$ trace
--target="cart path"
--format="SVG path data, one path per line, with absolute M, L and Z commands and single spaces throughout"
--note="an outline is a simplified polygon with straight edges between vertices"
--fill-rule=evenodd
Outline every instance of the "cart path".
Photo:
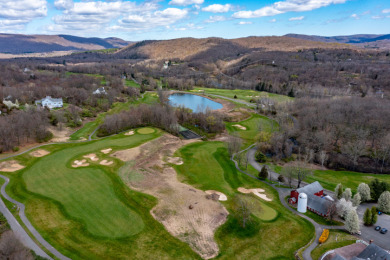
M 1 178 L 5 180 L 5 182 L 1 188 L 1 195 L 6 199 L 17 206 L 19 209 L 19 215 L 22 221 L 27 228 L 40 244 L 56 257 L 62 260 L 69 260 L 71 259 L 63 255 L 59 252 L 45 240 L 33 226 L 27 218 L 25 214 L 25 205 L 13 199 L 6 193 L 5 189 L 9 182 L 8 178 L 2 175 L 0 175 Z M 40 248 L 20 225 L 16 219 L 6 207 L 3 201 L 0 199 L 0 211 L 3 213 L 16 235 L 21 241 L 25 246 L 35 251 L 36 254 L 44 257 L 48 259 L 52 259 Z
M 303 256 L 304 260 L 312 260 L 311 253 L 319 244 L 318 241 L 324 229 L 336 229 L 343 230 L 345 226 L 331 226 L 321 225 L 316 222 L 312 219 L 301 213 L 291 208 L 285 200 L 285 198 L 289 193 L 290 189 L 282 188 L 278 188 L 273 185 L 262 180 L 240 169 L 236 160 L 234 160 L 234 155 L 231 159 L 235 164 L 237 170 L 246 175 L 250 177 L 258 180 L 270 186 L 275 189 L 278 193 L 279 199 L 283 206 L 289 210 L 294 214 L 299 216 L 307 220 L 312 223 L 315 229 L 315 238 L 307 248 L 303 252 Z M 248 161 L 255 169 L 260 171 L 262 167 L 255 159 L 255 150 L 256 152 L 255 143 L 244 150 L 240 151 L 239 153 L 248 151 Z M 279 175 L 278 173 L 268 170 L 269 174 L 273 179 L 277 179 Z M 306 185 L 302 182 L 301 184 Z

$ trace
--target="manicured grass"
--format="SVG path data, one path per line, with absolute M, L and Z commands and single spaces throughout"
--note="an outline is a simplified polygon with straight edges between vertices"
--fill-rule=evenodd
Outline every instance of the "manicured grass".
M 342 226 L 345 224 L 343 223 L 338 221 L 332 220 L 334 221 L 330 221 L 325 218 L 314 213 L 310 211 L 308 211 L 304 214 L 309 217 L 319 224 L 321 225 L 334 226 Z
M 311 223 L 293 214 L 280 203 L 276 190 L 263 183 L 249 177 L 237 171 L 234 165 L 229 159 L 224 142 L 201 142 L 187 145 L 179 150 L 175 155 L 183 157 L 184 165 L 175 166 L 180 180 L 203 190 L 213 189 L 222 192 L 228 196 L 228 201 L 223 203 L 230 213 L 227 222 L 217 230 L 215 237 L 220 248 L 218 259 L 294 259 L 294 252 L 309 242 L 314 233 L 314 228 Z M 236 197 L 252 202 L 252 221 L 245 230 L 240 226 L 234 211 L 234 201 Z M 254 188 L 263 188 L 268 196 L 274 200 L 269 203 L 251 194 L 242 194 L 237 191 L 237 187 Z
M 268 98 L 278 102 L 286 102 L 294 100 L 293 98 L 287 96 L 281 95 L 266 92 L 262 92 L 251 90 L 247 90 L 235 89 L 233 90 L 229 89 L 225 89 L 205 88 L 197 87 L 191 92 L 204 93 L 200 91 L 205 91 L 205 94 L 212 94 L 219 95 L 230 98 L 234 98 L 236 95 L 238 100 L 239 99 L 249 102 L 251 99 Z
M 147 259 L 152 256 L 159 259 L 200 259 L 189 246 L 170 235 L 162 225 L 151 216 L 150 211 L 156 204 L 157 200 L 151 196 L 134 191 L 126 187 L 116 173 L 124 163 L 101 153 L 100 149 L 113 148 L 113 150 L 132 148 L 159 136 L 162 132 L 156 129 L 153 134 L 135 135 L 129 136 L 119 135 L 91 142 L 85 143 L 54 145 L 44 148 L 52 153 L 42 158 L 36 158 L 27 154 L 14 158 L 29 166 L 17 174 L 8 173 L 11 182 L 7 189 L 7 193 L 26 205 L 26 214 L 29 219 L 45 239 L 64 254 L 73 259 L 123 259 L 131 257 L 133 259 Z M 80 158 L 87 153 L 96 153 L 99 158 L 114 160 L 115 164 L 111 167 L 99 166 L 95 163 L 88 167 L 75 169 L 70 166 L 72 160 Z
M 271 133 L 278 130 L 278 124 L 274 121 L 264 116 L 256 114 L 252 114 L 251 118 L 238 122 L 232 122 L 226 123 L 226 128 L 229 133 L 237 132 L 244 141 L 246 145 L 250 145 L 256 142 L 256 138 L 259 134 L 260 130 L 269 133 Z M 246 130 L 242 130 L 234 125 L 238 125 L 236 124 L 246 127 Z
M 357 238 L 351 235 L 344 231 L 338 230 L 330 230 L 330 232 L 328 240 L 320 246 L 316 247 L 312 252 L 311 255 L 313 259 L 318 259 L 325 253 L 330 250 L 335 249 L 349 245 L 354 244 L 357 239 Z M 337 240 L 336 242 L 336 238 L 337 236 Z
M 156 131 L 152 128 L 146 127 L 142 128 L 136 130 L 137 132 L 137 133 L 145 135 L 154 133 Z

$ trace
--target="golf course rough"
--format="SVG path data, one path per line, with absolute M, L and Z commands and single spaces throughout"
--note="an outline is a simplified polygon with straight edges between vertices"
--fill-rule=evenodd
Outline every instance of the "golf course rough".
M 78 144 L 71 147 L 60 150 L 42 158 L 23 172 L 23 177 L 28 191 L 41 195 L 60 203 L 63 207 L 66 214 L 84 224 L 87 231 L 93 235 L 98 237 L 115 238 L 121 238 L 131 236 L 137 234 L 145 227 L 142 218 L 123 201 L 119 199 L 113 187 L 112 182 L 108 174 L 113 174 L 105 168 L 97 166 L 84 167 L 75 169 L 70 166 L 74 159 L 83 155 L 99 151 L 107 147 L 108 143 L 114 149 L 122 149 L 137 146 L 158 136 L 145 134 L 127 137 L 107 139 L 96 142 L 84 144 Z M 150 128 L 154 133 L 156 130 Z

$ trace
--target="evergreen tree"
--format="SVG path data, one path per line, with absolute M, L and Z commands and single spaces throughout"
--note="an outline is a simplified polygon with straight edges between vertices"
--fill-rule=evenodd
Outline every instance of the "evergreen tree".
M 370 183 L 371 195 L 372 200 L 377 201 L 381 195 L 381 194 L 387 190 L 390 190 L 390 184 L 386 183 L 388 182 L 381 181 L 377 179 L 375 179 Z
M 366 183 L 362 183 L 360 184 L 359 185 L 357 191 L 360 194 L 361 198 L 361 202 L 371 201 L 370 187 Z
M 335 192 L 337 199 L 341 199 L 342 197 L 343 191 L 343 187 L 341 183 L 339 183 L 336 187 Z
M 363 220 L 364 224 L 368 226 L 368 225 L 372 225 L 372 213 L 370 209 L 368 208 L 367 208 L 363 216 Z
M 265 165 L 264 165 L 259 173 L 259 178 L 264 180 L 268 178 L 268 171 Z
M 388 213 L 390 213 L 390 192 L 388 191 L 384 191 L 380 196 L 378 200 L 378 209 L 383 212 Z
M 288 96 L 291 97 L 295 97 L 294 91 L 292 87 L 291 89 L 288 93 Z
M 377 210 L 375 206 L 374 205 L 371 209 L 372 219 L 371 218 L 371 223 L 372 225 L 376 224 L 378 216 L 377 215 Z
M 356 211 L 357 210 L 349 210 L 346 217 L 345 226 L 346 230 L 350 232 L 351 234 L 358 233 L 360 229 L 359 223 L 359 219 L 357 214 Z

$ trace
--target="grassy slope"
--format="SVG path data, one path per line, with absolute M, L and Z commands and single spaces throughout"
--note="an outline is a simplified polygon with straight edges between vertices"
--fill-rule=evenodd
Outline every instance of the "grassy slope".
M 278 126 L 276 122 L 264 116 L 254 114 L 249 118 L 239 122 L 232 122 L 226 123 L 226 128 L 229 133 L 238 132 L 241 137 L 244 141 L 245 146 L 255 143 L 257 135 L 259 134 L 259 129 L 266 132 L 272 132 L 276 130 Z M 242 130 L 234 126 L 232 126 L 238 124 L 246 127 L 246 130 Z
M 148 258 L 152 255 L 160 259 L 178 258 L 183 259 L 195 259 L 199 258 L 188 246 L 170 235 L 161 224 L 154 220 L 149 212 L 156 203 L 156 198 L 128 189 L 114 172 L 124 163 L 116 160 L 114 167 L 98 167 L 94 166 L 75 169 L 69 167 L 70 162 L 87 153 L 95 152 L 105 148 L 123 149 L 136 146 L 159 136 L 159 131 L 153 134 L 128 136 L 120 135 L 89 143 L 77 144 L 54 145 L 45 148 L 53 153 L 42 158 L 34 158 L 28 155 L 22 155 L 16 159 L 29 166 L 17 174 L 6 174 L 12 179 L 7 192 L 16 199 L 26 204 L 26 213 L 31 222 L 48 241 L 62 252 L 73 259 L 119 259 L 123 258 L 142 259 Z M 100 152 L 99 156 L 104 157 Z
M 245 196 L 251 199 L 258 208 L 252 209 L 256 225 L 243 231 L 238 225 L 237 220 L 231 214 L 225 224 L 217 230 L 216 239 L 220 247 L 220 254 L 217 258 L 224 259 L 294 259 L 293 255 L 296 250 L 308 243 L 314 232 L 313 226 L 305 220 L 294 215 L 284 208 L 279 201 L 277 192 L 268 186 L 236 171 L 234 164 L 230 161 L 224 144 L 220 142 L 204 142 L 187 145 L 177 152 L 177 156 L 182 156 L 184 161 L 183 165 L 175 167 L 181 180 L 203 190 L 215 189 L 224 193 L 229 197 L 228 201 L 224 203 L 225 207 L 232 213 L 232 196 Z M 244 195 L 240 194 L 236 191 L 238 187 L 254 188 L 259 187 L 265 189 L 268 196 L 274 199 L 272 202 L 266 202 L 252 195 Z M 271 221 L 262 219 L 258 217 L 261 211 L 269 213 L 264 205 L 277 212 L 277 217 Z M 300 237 L 295 235 L 300 233 Z
M 233 90 L 229 89 L 223 89 L 205 88 L 197 87 L 191 92 L 199 92 L 204 90 L 206 95 L 208 94 L 212 94 L 224 96 L 230 98 L 234 98 L 235 94 L 238 97 L 236 98 L 249 102 L 252 98 L 256 99 L 261 98 L 269 98 L 274 100 L 278 102 L 285 102 L 293 100 L 293 98 L 287 96 L 270 93 L 266 92 L 262 92 L 251 90 L 245 90 L 237 89 Z
M 316 260 L 320 258 L 324 253 L 330 250 L 338 248 L 352 244 L 358 239 L 344 231 L 336 230 L 330 230 L 330 234 L 328 240 L 320 246 L 317 247 L 313 250 L 311 254 L 312 258 Z M 336 242 L 336 238 L 337 236 L 337 240 Z

